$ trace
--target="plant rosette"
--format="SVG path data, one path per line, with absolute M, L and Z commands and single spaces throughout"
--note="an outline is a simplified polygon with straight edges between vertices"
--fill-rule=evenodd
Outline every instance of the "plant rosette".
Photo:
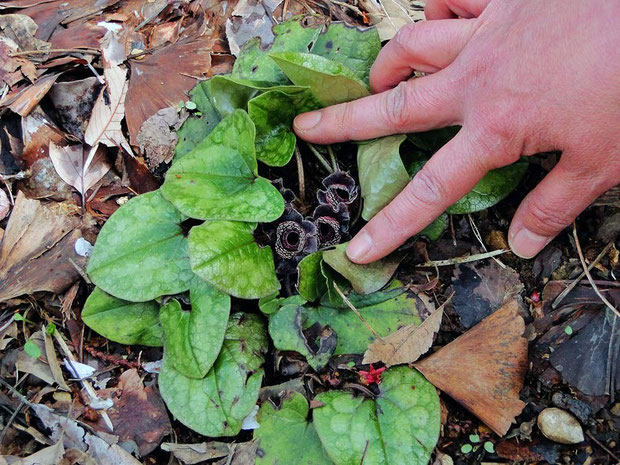
M 354 232 L 392 200 L 432 155 L 458 131 L 458 127 L 412 135 L 397 135 L 360 143 L 323 148 L 299 143 L 291 127 L 296 114 L 369 95 L 368 72 L 381 47 L 376 29 L 357 29 L 337 22 L 326 27 L 313 17 L 293 19 L 274 26 L 274 43 L 265 50 L 257 38 L 243 46 L 231 74 L 217 76 L 197 84 L 184 107 L 191 114 L 179 130 L 175 157 L 159 190 L 132 198 L 109 218 L 99 233 L 87 270 L 95 288 L 81 313 L 85 324 L 106 338 L 121 343 L 163 347 L 164 357 L 158 385 L 172 415 L 192 430 L 210 437 L 235 436 L 257 404 L 269 339 L 277 350 L 300 354 L 315 371 L 325 370 L 332 356 L 362 354 L 377 336 L 385 336 L 407 325 L 420 325 L 430 312 L 421 298 L 393 277 L 404 255 L 396 253 L 371 265 L 355 265 L 345 257 L 346 242 Z M 365 371 L 353 365 L 376 395 L 369 398 L 338 390 L 326 390 L 313 399 L 313 410 L 304 395 L 287 393 L 278 405 L 263 401 L 257 419 L 260 426 L 253 434 L 261 440 L 256 463 L 343 464 L 426 464 L 439 436 L 439 401 L 435 388 L 415 369 L 405 366 Z M 527 168 L 526 161 L 490 172 L 472 191 L 446 211 L 451 214 L 463 214 L 491 207 L 514 189 Z M 445 214 L 420 234 L 434 241 L 447 227 Z M 258 301 L 257 313 L 248 301 L 245 312 L 231 313 L 231 297 Z M 302 442 L 300 453 L 290 457 L 289 441 Z

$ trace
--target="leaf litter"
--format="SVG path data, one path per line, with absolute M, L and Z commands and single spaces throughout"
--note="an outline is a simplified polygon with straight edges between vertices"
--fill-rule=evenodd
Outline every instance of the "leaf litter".
M 47 427 L 43 433 L 31 426 L 7 384 L 0 402 L 16 412 L 3 435 L 19 440 L 13 448 L 3 439 L 3 452 L 33 460 L 88 461 L 88 457 L 107 463 L 168 463 L 168 451 L 186 464 L 214 458 L 221 464 L 294 463 L 390 463 L 403 457 L 427 464 L 438 439 L 436 459 L 469 460 L 476 452 L 488 460 L 526 456 L 571 461 L 582 449 L 562 450 L 531 432 L 522 447 L 514 442 L 544 408 L 554 406 L 574 412 L 578 401 L 607 413 L 614 398 L 615 316 L 600 312 L 599 290 L 612 303 L 617 258 L 588 238 L 584 250 L 585 262 L 595 260 L 596 289 L 578 283 L 557 310 L 552 310 L 540 280 L 550 278 L 556 297 L 580 271 L 572 243 L 563 239 L 551 254 L 555 263 L 539 272 L 507 253 L 504 269 L 485 259 L 502 252 L 494 239 L 506 229 L 506 213 L 492 204 L 515 205 L 509 193 L 523 177 L 527 164 L 492 173 L 418 241 L 378 266 L 358 269 L 344 258 L 344 244 L 328 251 L 294 244 L 296 231 L 319 244 L 342 244 L 368 219 L 399 190 L 390 188 L 416 173 L 454 130 L 398 138 L 389 151 L 390 170 L 377 169 L 375 147 L 298 147 L 290 126 L 295 113 L 365 94 L 369 69 L 382 40 L 394 35 L 396 23 L 421 19 L 421 4 L 389 1 L 313 6 L 316 16 L 293 22 L 283 21 L 305 9 L 296 2 L 203 2 L 76 2 L 59 10 L 57 1 L 10 1 L 14 9 L 2 16 L 0 39 L 0 104 L 25 132 L 1 132 L 3 170 L 7 155 L 26 171 L 1 171 L 10 217 L 0 221 L 0 277 L 0 311 L 27 315 L 3 326 L 3 378 L 14 379 L 15 358 L 32 373 L 21 386 L 45 386 L 24 404 Z M 245 112 L 256 127 L 255 151 L 223 159 L 246 163 L 253 179 L 282 180 L 277 188 L 289 212 L 287 228 L 271 233 L 270 204 L 246 217 L 243 234 L 228 223 L 235 207 L 193 216 L 207 218 L 213 227 L 201 235 L 197 220 L 173 213 L 180 200 L 169 193 L 152 193 L 150 207 L 142 199 L 126 203 L 134 194 L 157 190 L 170 163 L 174 166 L 235 110 Z M 189 292 L 195 271 L 220 293 L 261 298 L 260 309 L 248 301 L 229 321 L 213 312 L 213 323 L 228 323 L 228 337 L 204 346 L 192 333 L 192 322 L 201 321 L 200 304 Z M 610 464 L 609 424 L 595 428 L 579 415 L 587 430 L 588 458 Z M 66 366 L 89 366 L 93 371 L 80 394 L 55 354 L 54 341 Z M 352 192 L 348 182 L 324 183 L 332 169 L 345 170 L 365 201 L 342 202 Z M 196 392 L 224 408 L 224 416 L 206 415 L 191 398 Z M 441 416 L 434 400 L 415 401 L 416 396 L 436 391 L 428 381 L 442 390 L 446 408 Z M 95 247 L 87 275 L 85 258 L 74 248 L 83 235 Z M 236 245 L 252 251 L 237 263 L 226 244 L 233 238 Z M 226 384 L 238 399 L 215 395 L 211 381 Z M 526 379 L 527 337 L 534 345 L 534 367 Z M 182 424 L 209 435 L 231 437 L 235 442 L 210 442 Z M 160 365 L 164 340 L 164 362 L 160 376 L 134 368 Z M 285 436 L 308 445 L 301 456 L 288 446 Z M 458 215 L 486 209 L 476 214 L 476 232 Z M 104 227 L 97 243 L 87 211 Z M 198 81 L 233 69 L 232 75 L 206 81 L 186 96 Z M 157 234 L 170 239 L 170 247 L 152 248 Z M 247 324 L 256 331 L 253 336 L 234 337 Z M 390 424 L 400 424 L 398 445 L 391 437 Z M 299 435 L 281 425 L 294 416 Z M 124 263 L 119 267 L 108 253 L 116 247 Z M 597 224 L 604 215 L 595 209 L 585 214 Z M 262 270 L 260 279 L 246 278 L 253 265 Z M 447 398 L 446 394 L 475 414 L 488 428 Z M 159 444 L 173 430 L 179 443 Z M 459 446 L 473 436 L 480 438 L 469 450 Z M 506 435 L 494 448 L 491 430 Z M 378 22 L 378 31 L 350 28 Z M 294 157 L 300 170 L 281 170 Z M 158 269 L 168 270 L 170 279 L 158 282 Z M 263 362 L 267 335 L 275 342 Z M 92 281 L 101 287 L 85 303 Z M 169 423 L 164 400 L 179 422 Z M 190 321 L 185 333 L 171 322 Z M 343 423 L 359 434 L 342 436 Z M 357 411 L 370 413 L 371 421 L 356 418 Z M 301 255 L 283 260 L 289 247 Z M 344 23 L 324 24 L 328 14 Z M 173 317 L 159 322 L 162 307 Z M 591 354 L 574 366 L 575 354 Z M 244 144 L 246 128 L 233 137 Z M 412 417 L 426 420 L 408 426 L 405 420 Z M 136 243 L 122 243 L 129 230 Z M 210 145 L 222 145 L 216 130 Z M 140 261 L 132 252 L 144 245 Z M 117 275 L 129 262 L 131 273 Z M 412 404 L 428 411 L 408 412 Z M 252 423 L 253 432 L 236 432 Z M 539 380 L 544 392 L 531 388 Z M 441 419 L 442 434 L 433 432 Z M 441 265 L 435 275 L 425 270 Z M 387 407 L 397 402 L 402 412 Z M 618 208 L 608 201 L 601 208 Z

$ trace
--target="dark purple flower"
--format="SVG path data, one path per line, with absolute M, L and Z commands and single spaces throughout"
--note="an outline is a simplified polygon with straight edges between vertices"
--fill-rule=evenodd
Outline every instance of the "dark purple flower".
M 340 171 L 331 174 L 322 181 L 325 190 L 320 190 L 316 193 L 320 204 L 330 205 L 336 209 L 337 209 L 339 204 L 351 205 L 358 197 L 359 193 L 359 188 L 352 177 L 347 173 Z
M 348 230 L 350 217 L 347 206 L 343 203 L 339 203 L 335 210 L 332 206 L 326 204 L 320 205 L 314 210 L 313 219 L 315 225 L 320 246 L 322 248 L 338 244 L 346 237 Z

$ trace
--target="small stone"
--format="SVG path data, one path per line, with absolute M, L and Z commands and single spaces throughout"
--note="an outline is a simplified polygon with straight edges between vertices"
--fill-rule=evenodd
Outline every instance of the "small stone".
M 583 430 L 577 419 L 567 412 L 558 408 L 547 408 L 539 414 L 537 421 L 538 426 L 544 435 L 549 439 L 555 442 L 563 444 L 577 444 L 584 440 Z

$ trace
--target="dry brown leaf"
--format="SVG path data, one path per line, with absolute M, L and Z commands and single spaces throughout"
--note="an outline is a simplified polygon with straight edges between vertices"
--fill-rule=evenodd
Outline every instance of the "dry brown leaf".
M 283 0 L 240 0 L 232 12 L 231 16 L 226 22 L 226 36 L 228 40 L 230 51 L 233 55 L 237 56 L 240 50 L 240 47 L 250 40 L 256 37 L 260 38 L 262 46 L 266 47 L 273 42 L 274 36 L 272 29 L 274 23 L 272 20 L 274 10 L 281 4 Z
M 36 80 L 36 67 L 32 62 L 22 57 L 13 57 L 12 54 L 17 51 L 17 46 L 10 40 L 0 36 L 0 84 L 5 83 L 10 87 L 12 87 L 23 79 L 28 78 L 31 82 Z
M 9 214 L 11 206 L 7 195 L 3 189 L 0 189 L 0 221 L 4 219 Z
M 516 300 L 512 300 L 461 336 L 435 353 L 414 365 L 430 382 L 463 405 L 499 435 L 502 436 L 507 432 L 515 418 L 521 412 L 525 405 L 519 398 L 528 364 L 527 356 L 528 344 L 526 339 L 522 337 L 525 327 L 524 321 L 519 312 L 519 306 Z
M 52 339 L 46 332 L 45 329 L 42 332 L 44 340 L 45 353 L 51 372 L 56 383 L 59 389 L 66 391 L 70 391 L 70 390 L 65 381 L 57 358 L 56 353 Z
M 78 218 L 71 215 L 66 211 L 69 207 L 65 204 L 43 205 L 40 201 L 28 199 L 19 191 L 0 249 L 0 302 L 24 294 L 28 294 L 38 291 L 63 292 L 80 276 L 74 265 L 84 267 L 85 259 L 74 252 L 74 242 L 83 235 L 77 228 L 80 222 Z
M 86 192 L 102 179 L 105 174 L 109 171 L 111 167 L 106 159 L 105 152 L 105 148 L 100 146 L 96 151 L 94 157 L 87 168 L 85 164 L 87 155 L 84 151 L 84 147 L 80 145 L 66 146 L 62 147 L 57 145 L 52 142 L 49 147 L 49 155 L 58 174 L 65 182 L 77 189 L 81 196 L 84 205 L 85 196 Z
M 55 109 L 60 124 L 65 130 L 80 140 L 84 139 L 84 132 L 87 126 L 94 104 L 99 92 L 100 84 L 96 77 L 93 76 L 88 78 L 80 80 L 61 82 L 55 83 L 52 87 L 48 95 Z
M 0 106 L 6 106 L 16 113 L 23 117 L 27 116 L 39 103 L 41 100 L 48 92 L 57 79 L 60 74 L 51 74 L 37 79 L 34 83 L 23 88 L 16 93 L 7 95 L 7 97 L 0 102 Z
M 450 299 L 448 300 L 423 321 L 420 325 L 407 325 L 381 339 L 377 339 L 372 343 L 364 354 L 363 363 L 367 364 L 379 362 L 384 362 L 387 367 L 399 364 L 412 363 L 418 360 L 420 356 L 427 352 L 434 340 L 434 336 L 439 330 L 443 315 L 443 311 L 446 304 Z
M 150 170 L 153 171 L 162 163 L 167 163 L 171 162 L 174 155 L 174 149 L 178 141 L 178 137 L 176 131 L 184 120 L 180 118 L 177 107 L 173 106 L 161 110 L 144 122 L 136 138 L 136 142 L 139 147 L 141 152 L 147 160 Z
M 4 37 L 9 39 L 17 45 L 19 51 L 40 51 L 45 52 L 51 48 L 51 44 L 35 37 L 38 27 L 37 23 L 33 19 L 26 15 L 20 14 L 6 14 L 0 16 L 0 31 Z M 45 57 L 44 53 L 37 58 L 40 59 Z
M 211 52 L 215 41 L 206 35 L 196 39 L 185 41 L 180 41 L 156 51 L 140 60 L 130 60 L 131 74 L 126 102 L 126 120 L 131 142 L 135 143 L 137 135 L 145 121 L 160 110 L 177 104 L 187 99 L 187 92 L 195 86 L 198 80 L 202 79 L 210 71 L 211 61 Z
M 418 2 L 417 6 L 406 0 L 360 0 L 360 5 L 367 11 L 372 22 L 376 27 L 382 41 L 388 40 L 392 38 L 400 28 L 415 21 L 421 20 L 425 19 L 422 3 Z
M 60 464 L 65 452 L 62 441 L 40 450 L 30 456 L 21 458 L 12 456 L 0 456 L 0 465 L 56 465 Z
M 31 335 L 32 336 L 28 339 L 38 347 L 42 355 L 37 358 L 35 358 L 25 352 L 23 348 L 19 350 L 16 360 L 16 368 L 19 372 L 31 374 L 52 386 L 55 382 L 54 375 L 52 371 L 46 355 L 45 344 L 45 337 L 43 331 L 39 330 Z

